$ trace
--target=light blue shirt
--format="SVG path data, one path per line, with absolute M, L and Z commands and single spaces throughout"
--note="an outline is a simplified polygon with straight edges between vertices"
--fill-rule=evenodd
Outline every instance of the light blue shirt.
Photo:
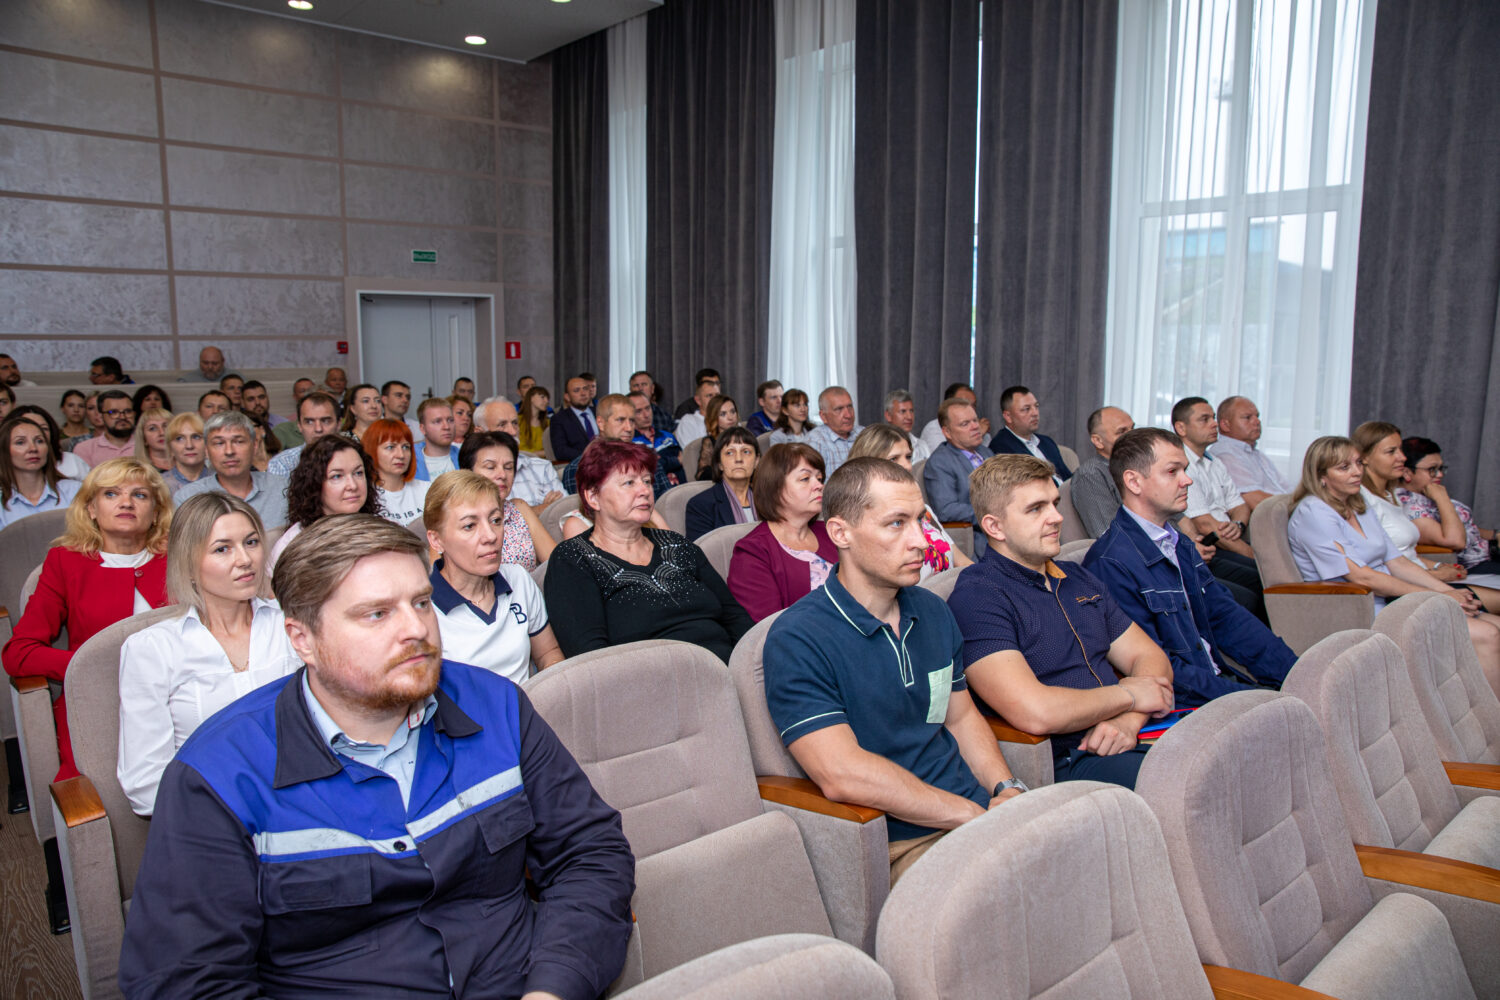
M 265 531 L 286 526 L 288 522 L 287 478 L 253 469 L 250 474 L 252 486 L 249 495 L 243 498 L 258 513 Z M 220 484 L 216 474 L 210 473 L 193 482 L 178 488 L 173 497 L 179 505 L 194 495 L 213 491 L 226 492 Z
M 815 448 L 823 457 L 825 464 L 825 476 L 831 476 L 835 470 L 847 460 L 855 440 L 864 428 L 856 424 L 847 437 L 841 437 L 830 429 L 826 424 L 822 424 L 807 433 L 806 443 Z
M 44 491 L 34 504 L 17 490 L 13 490 L 9 501 L 0 510 L 0 529 L 35 513 L 65 507 L 74 499 L 83 483 L 70 479 L 60 479 L 56 487 L 44 487 Z
M 296 467 L 299 461 L 305 445 L 298 445 L 291 448 L 285 449 L 269 459 L 266 471 L 273 475 L 289 478 L 291 473 Z
M 336 754 L 381 771 L 394 779 L 399 787 L 404 805 L 408 805 L 419 745 L 418 731 L 430 721 L 438 707 L 435 695 L 429 695 L 420 707 L 409 711 L 404 724 L 399 724 L 389 743 L 384 745 L 355 740 L 347 736 L 321 705 L 310 689 L 308 675 L 304 672 L 301 680 L 304 697 L 314 722 L 330 749 Z
M 1142 517 L 1128 507 L 1124 507 L 1125 511 L 1138 525 L 1169 561 L 1180 569 L 1176 549 L 1179 533 L 1171 524 L 1158 525 Z

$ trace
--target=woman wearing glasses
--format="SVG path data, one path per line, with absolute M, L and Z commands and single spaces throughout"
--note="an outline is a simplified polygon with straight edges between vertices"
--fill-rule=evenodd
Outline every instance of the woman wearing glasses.
M 1500 545 L 1494 530 L 1480 528 L 1475 522 L 1471 509 L 1462 502 L 1451 499 L 1445 486 L 1446 466 L 1439 445 L 1430 439 L 1413 436 L 1402 439 L 1401 445 L 1407 474 L 1405 486 L 1395 491 L 1396 499 L 1419 529 L 1421 542 L 1458 550 L 1458 562 L 1472 574 L 1500 574 Z

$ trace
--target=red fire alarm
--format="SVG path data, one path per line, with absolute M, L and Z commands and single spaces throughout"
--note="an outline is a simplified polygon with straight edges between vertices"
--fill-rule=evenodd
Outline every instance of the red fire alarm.
M 517 341 L 506 341 L 504 345 L 504 355 L 506 360 L 520 360 L 522 356 L 521 347 L 521 342 Z
M 348 355 L 348 341 L 338 341 L 336 344 L 336 350 L 339 355 Z

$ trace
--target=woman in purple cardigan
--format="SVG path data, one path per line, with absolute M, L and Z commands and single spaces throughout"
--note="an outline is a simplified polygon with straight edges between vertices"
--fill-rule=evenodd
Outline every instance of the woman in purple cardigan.
M 773 445 L 759 463 L 755 472 L 754 501 L 760 523 L 735 545 L 727 581 L 731 592 L 753 619 L 760 622 L 822 586 L 838 562 L 838 552 L 820 519 L 825 465 L 820 453 L 806 444 L 788 443 Z

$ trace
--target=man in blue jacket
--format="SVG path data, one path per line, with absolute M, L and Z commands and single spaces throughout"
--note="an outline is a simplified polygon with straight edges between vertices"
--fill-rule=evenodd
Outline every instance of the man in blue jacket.
M 250 693 L 202 724 L 165 769 L 127 923 L 118 976 L 126 997 L 397 996 L 593 1000 L 618 976 L 630 933 L 634 866 L 618 813 L 599 798 L 580 768 L 515 684 L 487 670 L 443 660 L 426 567 L 426 545 L 400 526 L 366 514 L 324 518 L 297 538 L 280 557 L 273 583 L 291 641 L 306 669 Z
M 1192 541 L 1174 528 L 1187 507 L 1187 458 L 1180 438 L 1172 432 L 1157 428 L 1140 428 L 1117 439 L 1110 456 L 1110 470 L 1124 502 L 1107 531 L 1091 548 L 1083 566 L 1100 579 L 1123 609 L 1171 658 L 1177 703 L 1196 706 L 1222 694 L 1257 686 L 1278 687 L 1297 658 L 1290 648 L 1251 613 L 1239 605 L 1204 563 Z M 1250 675 L 1238 673 L 1225 660 L 1227 653 Z

